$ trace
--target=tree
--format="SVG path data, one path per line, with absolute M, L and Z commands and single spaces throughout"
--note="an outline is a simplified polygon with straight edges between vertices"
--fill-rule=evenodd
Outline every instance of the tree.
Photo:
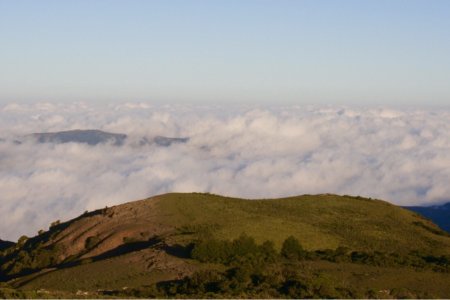
M 305 252 L 299 242 L 295 237 L 291 236 L 289 236 L 283 243 L 281 251 L 281 255 L 289 259 L 299 259 L 303 257 L 305 253 Z
M 24 245 L 28 240 L 29 239 L 26 235 L 22 235 L 18 240 L 17 244 L 20 246 Z
M 251 237 L 243 233 L 237 239 L 233 240 L 232 245 L 232 254 L 235 256 L 239 257 L 254 254 L 257 250 L 257 246 L 253 237 Z
M 260 247 L 259 245 L 259 250 L 260 252 L 266 260 L 267 261 L 273 261 L 276 259 L 277 253 L 275 249 L 274 242 L 272 241 L 265 241 Z

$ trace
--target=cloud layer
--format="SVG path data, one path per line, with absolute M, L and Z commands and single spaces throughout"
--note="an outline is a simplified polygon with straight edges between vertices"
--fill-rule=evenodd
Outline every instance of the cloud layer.
M 302 194 L 331 193 L 360 195 L 384 199 L 399 205 L 420 205 L 439 203 L 450 199 L 450 110 L 398 110 L 382 108 L 362 109 L 335 107 L 263 107 L 157 106 L 142 103 L 96 106 L 79 103 L 67 104 L 40 103 L 36 104 L 11 104 L 0 106 L 0 138 L 7 138 L 0 145 L 0 239 L 14 239 L 23 234 L 32 235 L 58 218 L 69 219 L 85 211 L 169 192 L 208 192 L 250 198 L 267 198 Z M 7 139 L 35 132 L 61 131 L 71 129 L 99 129 L 111 132 L 128 134 L 130 138 L 146 136 L 191 137 L 187 143 L 161 147 L 154 146 L 136 147 L 130 142 L 121 147 L 105 144 L 91 146 L 84 144 L 37 144 L 28 142 L 18 145 Z

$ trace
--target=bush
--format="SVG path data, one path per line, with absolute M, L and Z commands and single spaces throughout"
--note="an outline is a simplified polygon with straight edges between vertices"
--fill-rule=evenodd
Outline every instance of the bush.
M 197 242 L 194 246 L 191 252 L 191 257 L 200 261 L 205 262 L 223 263 L 224 264 L 249 262 L 253 260 L 274 261 L 276 258 L 277 254 L 275 250 L 273 242 L 269 241 L 264 242 L 262 245 L 257 245 L 254 239 L 243 233 L 240 237 L 231 241 L 224 240 L 208 239 Z
M 17 245 L 20 246 L 24 245 L 28 240 L 29 238 L 26 236 L 25 235 L 21 236 L 18 240 Z
M 229 242 L 225 241 L 221 241 L 213 239 L 202 241 L 196 244 L 191 252 L 191 257 L 198 260 L 202 262 L 208 262 L 225 263 L 230 259 L 231 246 Z
M 61 220 L 57 220 L 51 223 L 49 228 L 50 230 L 57 226 L 61 224 L 60 221 Z
M 259 247 L 259 252 L 262 254 L 266 261 L 271 262 L 275 261 L 278 254 L 277 253 L 275 249 L 274 242 L 270 241 L 266 241 L 260 246 Z
M 303 248 L 300 244 L 298 240 L 292 236 L 289 236 L 283 243 L 281 251 L 281 255 L 288 259 L 300 259 L 305 257 L 306 253 Z
M 100 240 L 98 236 L 89 236 L 85 241 L 85 249 L 90 250 L 97 246 L 99 244 Z
M 254 239 L 253 238 L 246 235 L 247 234 L 243 234 L 238 238 L 234 240 L 233 240 L 231 249 L 230 254 L 233 256 L 237 256 L 237 257 L 249 255 L 257 252 L 257 246 Z

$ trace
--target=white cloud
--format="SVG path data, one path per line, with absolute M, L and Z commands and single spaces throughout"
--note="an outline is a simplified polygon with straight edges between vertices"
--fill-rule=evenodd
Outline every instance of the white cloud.
M 431 204 L 450 200 L 450 111 L 424 110 L 362 109 L 335 107 L 268 107 L 264 108 L 197 106 L 156 106 L 143 103 L 127 103 L 119 105 L 94 106 L 83 103 L 65 104 L 41 103 L 37 104 L 10 104 L 0 107 L 0 137 L 11 138 L 35 132 L 58 131 L 73 129 L 95 129 L 128 134 L 131 139 L 146 136 L 190 137 L 189 142 L 165 147 L 152 146 L 136 147 L 131 142 L 121 147 L 106 145 L 91 146 L 80 144 L 36 144 L 29 142 L 18 145 L 10 141 L 0 143 L 0 239 L 15 239 L 22 234 L 32 235 L 55 220 L 72 218 L 85 211 L 173 191 L 215 193 L 249 198 L 276 197 L 302 194 L 327 193 L 349 194 L 380 198 L 401 205 Z

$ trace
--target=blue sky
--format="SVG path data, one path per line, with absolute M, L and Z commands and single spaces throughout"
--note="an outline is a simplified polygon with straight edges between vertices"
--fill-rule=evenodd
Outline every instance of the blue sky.
M 390 105 L 427 105 L 450 106 L 450 1 L 425 0 L 323 1 L 265 1 L 218 1 L 154 1 L 112 0 L 44 1 L 0 0 L 0 104 L 15 101 L 135 101 L 207 103 L 266 103 Z

